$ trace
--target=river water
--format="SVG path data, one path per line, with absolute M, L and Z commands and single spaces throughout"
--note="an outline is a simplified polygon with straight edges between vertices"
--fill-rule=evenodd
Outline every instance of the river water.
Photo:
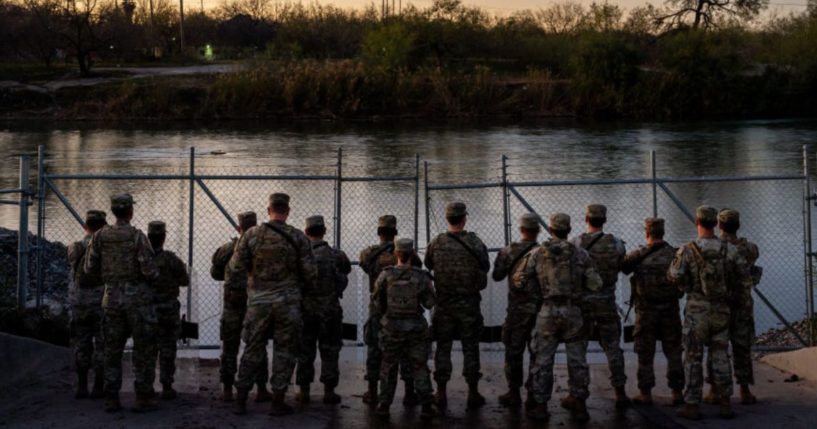
M 501 181 L 501 155 L 507 155 L 508 178 L 513 182 L 561 180 L 650 178 L 649 152 L 657 151 L 657 177 L 802 175 L 802 147 L 817 145 L 817 121 L 785 120 L 671 124 L 579 124 L 568 120 L 532 124 L 474 123 L 451 125 L 369 123 L 356 125 L 310 123 L 271 127 L 259 123 L 195 124 L 167 127 L 143 124 L 131 127 L 82 124 L 0 123 L 0 147 L 6 156 L 0 157 L 0 188 L 16 187 L 18 171 L 16 153 L 35 153 L 38 145 L 45 145 L 49 174 L 188 174 L 190 166 L 189 147 L 196 147 L 195 172 L 206 175 L 336 175 L 337 149 L 342 147 L 344 177 L 415 176 L 415 154 L 428 164 L 430 184 L 484 183 Z M 689 210 L 702 203 L 739 209 L 743 214 L 744 233 L 760 245 L 765 273 L 761 288 L 788 319 L 801 318 L 805 310 L 803 247 L 802 181 L 783 180 L 728 183 L 670 183 L 666 187 Z M 166 246 L 188 260 L 188 226 L 189 182 L 184 180 L 160 181 L 133 180 L 89 181 L 58 179 L 52 181 L 80 213 L 92 208 L 106 208 L 108 195 L 123 190 L 132 192 L 137 200 L 136 225 L 141 227 L 154 218 L 165 220 L 172 229 Z M 641 223 L 653 210 L 651 185 L 517 187 L 520 197 L 543 215 L 562 210 L 573 216 L 575 232 L 582 229 L 583 206 L 594 201 L 610 207 L 608 231 L 623 237 L 631 249 L 643 241 Z M 382 213 L 398 214 L 401 234 L 414 235 L 414 180 L 343 183 L 341 247 L 355 260 L 359 251 L 375 239 L 375 220 Z M 210 178 L 203 182 L 230 213 L 246 210 L 264 211 L 266 194 L 283 189 L 293 196 L 292 223 L 300 226 L 304 217 L 318 213 L 333 219 L 335 189 L 332 180 L 313 181 L 221 180 Z M 230 226 L 199 185 L 195 189 L 192 316 L 203 322 L 204 344 L 215 344 L 220 303 L 218 285 L 207 276 L 211 251 L 231 236 Z M 460 198 L 470 206 L 469 228 L 479 233 L 492 249 L 504 245 L 501 190 L 497 187 L 472 190 L 435 191 L 430 194 L 429 233 L 442 232 L 444 202 Z M 81 229 L 51 192 L 46 203 L 46 238 L 67 243 L 82 237 Z M 673 200 L 659 188 L 657 198 L 658 214 L 668 220 L 669 240 L 676 245 L 691 238 L 695 230 Z M 358 322 L 365 313 L 365 278 L 357 272 L 344 299 L 347 322 Z M 504 286 L 492 283 L 483 296 L 487 325 L 500 324 L 505 312 Z M 18 219 L 16 206 L 0 205 L 0 226 L 16 230 Z M 764 330 L 780 324 L 766 306 L 757 304 L 757 329 Z M 417 234 L 422 248 L 426 241 L 425 196 L 421 191 Z M 518 197 L 511 196 L 510 210 L 513 220 L 527 210 Z M 627 283 L 623 277 L 619 302 L 626 309 Z M 33 215 L 30 228 L 37 230 Z

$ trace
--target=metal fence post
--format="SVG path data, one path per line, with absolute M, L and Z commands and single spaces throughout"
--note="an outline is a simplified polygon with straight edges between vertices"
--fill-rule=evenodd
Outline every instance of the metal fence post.
M 419 154 L 415 154 L 415 188 L 414 215 L 414 236 L 415 248 L 419 247 L 418 239 L 419 231 L 419 207 L 420 167 L 419 169 L 420 162 L 420 158 Z
M 28 232 L 29 190 L 29 158 L 26 154 L 20 157 L 19 188 L 20 192 L 19 201 L 18 255 L 17 286 L 17 306 L 18 310 L 22 310 L 26 307 L 28 280 L 28 267 L 29 249 Z
M 658 217 L 657 199 L 657 190 L 656 167 L 656 154 L 655 150 L 650 150 L 650 163 L 652 183 L 652 197 L 653 217 L 656 218 Z
M 195 189 L 195 147 L 190 147 L 190 153 L 189 176 L 189 208 L 188 231 L 188 269 L 192 274 L 193 270 L 194 244 L 193 246 L 194 234 L 194 227 Z M 187 320 L 191 320 L 193 285 L 191 280 L 191 284 L 187 292 Z
M 426 231 L 426 245 L 427 247 L 431 240 L 430 221 L 430 198 L 429 187 L 428 166 L 428 162 L 424 160 L 424 184 L 425 190 L 425 215 L 426 223 L 425 221 Z
M 342 148 L 339 147 L 337 154 L 337 168 L 336 191 L 335 198 L 336 202 L 335 211 L 335 247 L 340 250 L 341 246 L 342 212 L 342 184 L 343 180 L 342 175 Z
M 511 226 L 509 208 L 509 198 L 507 168 L 507 158 L 504 154 L 501 156 L 502 172 L 502 183 L 503 205 L 504 240 L 506 247 L 510 242 L 510 228 Z
M 42 259 L 42 252 L 44 245 L 44 227 L 45 182 L 44 178 L 45 172 L 45 145 L 38 145 L 38 152 L 37 195 L 38 204 L 37 213 L 37 234 L 36 257 L 36 304 L 38 308 L 42 303 L 43 270 Z
M 814 340 L 814 323 L 813 319 L 814 315 L 813 282 L 813 265 L 812 258 L 814 258 L 812 240 L 812 223 L 811 208 L 812 200 L 808 162 L 808 150 L 806 145 L 803 145 L 803 164 L 804 186 L 804 235 L 806 271 L 805 287 L 808 327 L 808 332 L 809 336 L 808 341 L 809 346 L 813 346 Z

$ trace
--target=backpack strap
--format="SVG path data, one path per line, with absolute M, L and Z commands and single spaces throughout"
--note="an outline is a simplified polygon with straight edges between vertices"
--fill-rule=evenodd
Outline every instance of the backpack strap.
M 598 236 L 594 237 L 585 247 L 584 245 L 584 249 L 589 252 L 592 247 L 603 237 L 605 236 L 604 232 L 601 232 Z
M 394 242 L 387 242 L 382 245 L 374 252 L 368 256 L 366 260 L 361 262 L 362 269 L 363 267 L 367 273 L 371 273 L 374 267 L 374 263 L 376 262 L 380 255 L 387 251 L 390 253 L 392 253 L 394 246 Z
M 537 246 L 537 242 L 532 242 L 521 252 L 514 258 L 510 265 L 511 272 L 515 270 L 514 269 L 519 262 L 533 250 L 533 248 Z
M 463 241 L 459 236 L 450 232 L 446 232 L 446 235 L 450 237 L 460 244 L 463 248 L 467 250 L 470 255 L 475 259 L 480 269 L 487 271 L 490 267 L 485 267 L 482 262 L 480 257 L 474 249 Z

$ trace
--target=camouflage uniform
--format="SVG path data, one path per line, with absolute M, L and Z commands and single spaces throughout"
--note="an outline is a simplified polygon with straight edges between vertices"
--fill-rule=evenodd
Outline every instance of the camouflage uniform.
M 518 283 L 514 281 L 513 274 L 525 267 L 529 256 L 537 246 L 536 241 L 523 241 L 515 242 L 504 248 L 498 254 L 494 263 L 492 276 L 494 281 L 498 282 L 509 276 L 508 283 L 507 314 L 503 325 L 502 336 L 502 341 L 505 347 L 505 356 L 504 373 L 510 389 L 518 389 L 523 385 L 524 369 L 524 354 L 530 340 L 532 330 L 535 324 L 541 305 L 542 296 L 540 291 L 535 288 L 535 282 Z M 538 222 L 538 216 L 532 222 Z M 539 227 L 536 223 L 531 228 Z M 523 218 L 523 227 L 530 228 L 525 226 Z
M 155 341 L 157 319 L 153 298 L 153 290 L 148 283 L 158 279 L 159 272 L 153 259 L 154 255 L 145 233 L 118 218 L 116 224 L 105 226 L 94 234 L 89 247 L 84 268 L 86 273 L 100 275 L 105 285 L 105 290 L 102 305 L 104 310 L 105 366 L 105 392 L 110 395 L 118 394 L 122 381 L 122 357 L 128 337 L 133 337 L 133 366 L 135 391 L 140 395 L 152 394 L 155 375 L 156 346 Z M 112 207 L 130 207 L 134 202 L 128 193 L 112 197 Z
M 568 369 L 570 396 L 582 401 L 589 396 L 589 369 L 586 359 L 587 342 L 582 339 L 583 320 L 580 303 L 584 294 L 601 289 L 602 281 L 595 269 L 593 261 L 585 250 L 554 236 L 533 251 L 524 270 L 516 280 L 523 283 L 530 282 L 541 290 L 543 301 L 534 327 L 531 345 L 533 356 L 530 371 L 530 384 L 536 403 L 545 405 L 552 395 L 554 356 L 559 343 L 565 343 Z M 569 228 L 569 215 L 557 214 L 550 217 L 551 229 L 562 230 Z
M 344 252 L 331 248 L 325 240 L 313 240 L 311 244 L 318 271 L 318 278 L 314 288 L 308 287 L 303 290 L 303 315 L 304 323 L 301 350 L 298 361 L 296 377 L 296 384 L 303 386 L 314 382 L 314 361 L 319 347 L 321 359 L 321 373 L 320 380 L 328 389 L 338 386 L 339 376 L 338 360 L 340 351 L 343 345 L 342 334 L 343 311 L 339 301 L 348 283 L 348 275 L 351 271 L 351 263 Z M 324 224 L 323 217 L 314 216 L 307 219 L 307 228 Z
M 216 280 L 223 280 L 223 308 L 220 323 L 220 339 L 222 343 L 222 352 L 220 358 L 220 381 L 227 386 L 232 386 L 235 382 L 235 378 L 238 368 L 237 361 L 241 340 L 241 334 L 247 307 L 247 274 L 230 270 L 228 265 L 239 239 L 234 238 L 217 249 L 211 259 L 211 276 Z M 266 386 L 269 375 L 268 370 L 268 359 L 266 347 L 259 350 L 262 363 L 255 380 L 259 386 Z M 250 215 L 249 212 L 239 214 L 239 220 L 242 224 L 242 218 Z M 256 214 L 251 213 L 254 219 Z
M 103 323 L 104 313 L 102 307 L 102 301 L 104 293 L 104 284 L 99 276 L 85 274 L 84 269 L 85 255 L 93 236 L 89 233 L 82 240 L 69 245 L 67 253 L 69 262 L 72 272 L 72 282 L 69 290 L 71 307 L 70 331 L 77 372 L 92 370 L 97 374 L 102 375 L 104 356 Z M 86 217 L 86 224 L 92 217 L 105 219 L 105 212 L 89 211 Z
M 585 320 L 585 328 L 586 334 L 595 329 L 598 334 L 598 341 L 606 355 L 610 372 L 610 383 L 615 388 L 622 388 L 626 385 L 625 365 L 623 352 L 620 346 L 622 328 L 615 295 L 618 276 L 626 252 L 624 242 L 611 234 L 598 232 L 594 233 L 584 233 L 572 240 L 572 244 L 588 251 L 604 284 L 601 290 L 586 295 L 583 300 L 582 307 L 582 313 Z M 587 215 L 591 217 L 606 217 L 606 208 L 601 205 L 589 205 Z
M 270 380 L 271 388 L 274 394 L 284 394 L 289 384 L 296 364 L 303 325 L 301 289 L 315 288 L 317 272 L 309 240 L 302 231 L 281 221 L 272 221 L 249 229 L 240 239 L 227 269 L 240 274 L 248 273 L 248 303 L 242 335 L 246 345 L 242 356 L 236 383 L 239 393 L 249 391 L 266 361 L 264 354 L 268 338 L 272 334 L 274 346 L 272 374 Z M 284 194 L 272 194 L 270 198 L 270 205 L 288 203 L 290 198 Z M 273 229 L 280 229 L 286 236 Z
M 702 365 L 704 348 L 707 345 L 711 360 L 711 378 L 718 392 L 725 397 L 730 397 L 733 391 L 731 362 L 729 356 L 730 296 L 736 286 L 751 289 L 752 281 L 746 261 L 735 246 L 715 237 L 698 238 L 698 239 L 681 247 L 677 252 L 668 272 L 668 279 L 687 294 L 687 300 L 683 328 L 684 360 L 686 380 L 685 402 L 694 406 L 700 404 L 702 397 L 703 371 Z M 698 218 L 716 220 L 717 211 L 709 207 L 700 207 L 698 211 Z
M 644 245 L 626 255 L 621 270 L 626 274 L 632 273 L 631 281 L 632 289 L 630 298 L 635 307 L 636 317 L 634 336 L 635 340 L 634 349 L 638 356 L 638 386 L 641 391 L 649 391 L 655 386 L 654 361 L 657 341 L 661 341 L 663 352 L 667 360 L 667 378 L 669 387 L 676 392 L 684 388 L 684 372 L 682 360 L 682 330 L 678 300 L 683 296 L 676 287 L 667 281 L 666 274 L 677 250 L 663 240 L 652 245 Z M 648 231 L 660 229 L 663 233 L 663 219 L 648 218 L 646 222 Z
M 376 280 L 385 268 L 396 265 L 397 261 L 394 251 L 394 244 L 392 240 L 368 247 L 359 254 L 360 267 L 369 276 L 369 292 L 373 293 Z M 364 341 L 367 346 L 366 370 L 365 379 L 369 381 L 375 381 L 379 380 L 382 355 L 379 343 L 380 329 L 380 319 L 372 316 L 372 309 L 373 301 L 370 300 L 370 315 L 364 326 Z M 396 229 L 396 218 L 390 214 L 379 217 L 378 227 L 387 227 Z M 412 377 L 407 365 L 400 365 L 402 379 L 407 380 Z M 412 266 L 422 267 L 422 262 L 416 254 L 412 258 Z
M 176 254 L 170 251 L 159 249 L 155 252 L 154 261 L 159 271 L 159 278 L 154 282 L 156 309 L 158 324 L 157 338 L 160 373 L 159 379 L 163 386 L 169 386 L 173 384 L 174 380 L 177 343 L 181 331 L 179 294 L 179 286 L 189 286 L 190 280 L 186 266 Z M 148 234 L 166 234 L 164 222 L 155 221 L 150 223 L 148 227 Z
M 454 339 L 460 337 L 464 361 L 463 374 L 469 384 L 477 383 L 481 377 L 479 347 L 483 322 L 480 305 L 481 297 L 480 293 L 487 285 L 487 273 L 490 268 L 490 263 L 485 245 L 475 233 L 463 231 L 458 233 L 442 233 L 432 240 L 427 247 L 424 261 L 427 268 L 433 272 L 436 283 L 437 303 L 432 315 L 431 337 L 436 341 L 434 380 L 440 383 L 446 383 L 450 380 L 452 371 L 451 352 Z M 452 203 L 446 210 L 448 216 L 452 210 L 457 213 L 465 214 L 465 205 L 461 203 Z M 469 247 L 469 252 L 454 236 L 458 238 Z M 471 251 L 478 255 L 478 261 Z
M 377 279 L 373 295 L 374 307 L 374 315 L 381 318 L 380 342 L 383 354 L 380 378 L 381 389 L 379 399 L 380 406 L 389 406 L 393 401 L 397 380 L 397 366 L 410 365 L 408 369 L 414 382 L 414 387 L 422 404 L 430 404 L 432 389 L 427 362 L 431 347 L 428 325 L 424 316 L 424 309 L 432 309 L 435 303 L 434 291 L 428 273 L 420 268 L 400 266 L 386 268 Z M 413 251 L 413 241 L 409 239 L 396 240 L 399 250 L 409 252 Z

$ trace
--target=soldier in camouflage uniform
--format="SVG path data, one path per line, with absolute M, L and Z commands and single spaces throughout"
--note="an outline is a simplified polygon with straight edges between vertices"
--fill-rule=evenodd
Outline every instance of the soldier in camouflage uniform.
M 383 215 L 378 220 L 377 233 L 380 240 L 379 244 L 370 246 L 363 250 L 359 256 L 360 266 L 369 278 L 369 292 L 373 293 L 376 279 L 385 268 L 397 264 L 397 259 L 394 253 L 394 238 L 398 234 L 396 217 L 392 215 Z M 365 377 L 368 382 L 368 390 L 363 396 L 363 402 L 373 406 L 377 404 L 377 394 L 382 356 L 379 341 L 380 323 L 379 318 L 371 317 L 371 307 L 373 303 L 370 299 L 370 316 L 364 327 L 364 340 L 367 346 L 366 373 Z M 410 407 L 415 406 L 418 402 L 413 387 L 414 383 L 411 377 L 410 365 L 400 365 L 401 377 L 404 381 L 405 389 L 403 404 Z M 412 257 L 412 265 L 421 268 L 423 263 L 415 253 Z
M 602 279 L 595 270 L 593 261 L 585 250 L 566 240 L 570 230 L 570 216 L 560 213 L 550 216 L 549 223 L 550 239 L 534 250 L 528 259 L 523 270 L 514 274 L 516 282 L 522 284 L 533 283 L 532 289 L 541 291 L 543 301 L 535 324 L 531 346 L 533 355 L 530 371 L 530 384 L 536 405 L 526 411 L 531 418 L 545 420 L 549 418 L 547 403 L 551 397 L 553 385 L 553 370 L 555 355 L 559 343 L 565 343 L 569 380 L 570 402 L 562 404 L 569 409 L 574 420 L 581 423 L 590 420 L 586 407 L 586 399 L 589 395 L 589 369 L 586 359 L 587 343 L 582 337 L 583 318 L 581 303 L 583 294 L 596 292 L 602 288 Z
M 740 386 L 741 403 L 745 405 L 755 404 L 757 400 L 748 387 L 754 383 L 751 349 L 755 334 L 755 328 L 752 292 L 751 288 L 736 288 L 733 294 L 730 325 L 730 340 L 732 347 L 733 361 L 735 380 Z M 719 227 L 721 231 L 721 239 L 734 245 L 750 267 L 754 286 L 759 282 L 761 270 L 755 265 L 760 253 L 756 244 L 744 238 L 739 238 L 736 233 L 740 227 L 740 215 L 738 211 L 731 209 L 722 209 L 718 215 Z M 706 397 L 704 402 L 712 403 L 717 401 L 719 396 L 716 388 L 711 383 L 711 376 L 712 372 L 710 363 L 709 373 L 710 391 Z
M 677 414 L 683 418 L 697 420 L 701 418 L 699 406 L 702 398 L 704 346 L 706 346 L 711 357 L 711 377 L 720 397 L 720 417 L 729 418 L 734 416 L 730 402 L 732 391 L 732 377 L 729 353 L 730 300 L 737 287 L 750 290 L 753 284 L 748 264 L 735 246 L 715 236 L 714 228 L 717 224 L 717 210 L 708 206 L 701 206 L 696 211 L 697 239 L 681 247 L 677 252 L 668 272 L 668 279 L 687 294 L 683 328 L 684 360 L 686 376 L 685 407 Z
M 622 329 L 615 296 L 617 280 L 626 251 L 623 241 L 613 235 L 604 232 L 603 227 L 607 217 L 607 208 L 600 204 L 591 204 L 587 208 L 585 221 L 588 227 L 587 232 L 575 237 L 571 243 L 588 251 L 604 284 L 603 288 L 599 291 L 585 296 L 582 308 L 585 324 L 586 336 L 592 332 L 597 333 L 599 343 L 606 355 L 611 375 L 610 380 L 616 396 L 615 405 L 617 409 L 624 409 L 631 404 L 625 390 L 626 381 L 624 355 L 620 345 Z M 572 401 L 568 396 L 567 401 Z
M 432 315 L 432 337 L 436 342 L 434 379 L 437 383 L 436 399 L 438 407 L 444 409 L 447 405 L 447 396 L 446 387 L 452 372 L 451 352 L 454 339 L 459 337 L 462 345 L 464 361 L 463 374 L 469 386 L 467 402 L 468 408 L 477 408 L 485 405 L 485 400 L 478 390 L 478 382 L 482 375 L 480 369 L 479 343 L 483 326 L 483 318 L 480 307 L 481 291 L 487 287 L 487 275 L 490 265 L 486 247 L 476 234 L 464 230 L 467 218 L 467 212 L 465 204 L 461 202 L 452 202 L 446 208 L 446 219 L 448 223 L 448 231 L 437 236 L 427 246 L 425 260 L 426 267 L 433 272 L 436 281 L 438 303 Z
M 223 385 L 223 392 L 222 399 L 226 402 L 234 401 L 233 388 L 238 367 L 237 359 L 241 341 L 241 333 L 247 306 L 247 273 L 238 273 L 228 269 L 228 264 L 234 252 L 238 239 L 234 238 L 218 248 L 212 257 L 210 274 L 214 280 L 223 281 L 223 308 L 220 323 L 220 338 L 222 342 L 222 351 L 220 359 L 220 378 Z M 268 401 L 272 398 L 266 388 L 268 376 L 268 360 L 266 348 L 261 349 L 263 364 L 259 365 L 259 371 L 256 377 L 257 392 L 254 400 L 258 403 Z M 238 233 L 242 235 L 251 228 L 257 225 L 257 217 L 255 212 L 249 212 L 238 213 Z
M 635 305 L 636 318 L 634 335 L 635 339 L 635 350 L 638 355 L 638 385 L 640 393 L 634 401 L 647 405 L 652 403 L 651 389 L 655 386 L 654 361 L 657 341 L 661 341 L 663 351 L 668 363 L 667 378 L 669 386 L 672 390 L 672 404 L 677 405 L 683 404 L 684 371 L 682 360 L 682 330 L 678 300 L 683 296 L 676 287 L 668 282 L 666 274 L 677 250 L 664 240 L 664 220 L 659 218 L 646 218 L 645 223 L 645 232 L 647 244 L 627 254 L 622 265 L 622 271 L 626 274 L 634 274 L 631 278 L 631 303 Z
M 284 401 L 287 388 L 292 377 L 300 347 L 303 323 L 301 290 L 314 289 L 317 278 L 317 270 L 309 240 L 302 231 L 286 223 L 290 211 L 288 194 L 274 193 L 269 198 L 268 214 L 270 221 L 252 228 L 243 234 L 229 263 L 228 269 L 240 274 L 248 274 L 248 304 L 242 335 L 246 345 L 242 357 L 236 384 L 237 390 L 235 414 L 245 414 L 247 396 L 265 362 L 264 353 L 268 338 L 272 334 L 274 348 L 272 373 L 270 382 L 273 395 L 270 414 L 276 416 L 290 414 L 295 410 Z
M 143 411 L 153 407 L 156 347 L 155 338 L 157 322 L 151 283 L 158 278 L 159 272 L 153 259 L 154 255 L 148 240 L 143 232 L 130 225 L 133 214 L 133 197 L 129 194 L 119 194 L 111 197 L 111 210 L 117 219 L 115 224 L 106 226 L 95 233 L 88 247 L 84 269 L 87 274 L 100 276 L 105 285 L 102 306 L 104 310 L 105 370 L 105 411 L 112 412 L 120 410 L 119 392 L 122 382 L 122 357 L 128 337 L 133 337 L 133 366 L 136 397 L 136 411 Z
M 305 404 L 309 402 L 310 383 L 314 381 L 314 362 L 319 348 L 321 359 L 321 371 L 320 382 L 324 384 L 324 393 L 323 402 L 327 404 L 339 404 L 342 398 L 334 392 L 339 380 L 339 354 L 343 345 L 342 334 L 343 311 L 340 302 L 342 295 L 348 284 L 348 275 L 351 271 L 351 263 L 344 252 L 334 249 L 323 239 L 326 232 L 325 220 L 321 215 L 306 218 L 305 232 L 310 241 L 318 270 L 318 278 L 314 288 L 305 288 L 303 292 L 303 314 L 304 324 L 301 349 L 297 364 L 296 383 L 301 387 L 296 399 Z
M 71 341 L 74 353 L 78 382 L 76 398 L 88 398 L 88 371 L 94 369 L 94 381 L 91 398 L 100 398 L 104 396 L 104 378 L 103 365 L 104 353 L 102 300 L 104 292 L 104 284 L 99 276 L 85 275 L 84 268 L 86 251 L 94 233 L 106 225 L 106 215 L 105 211 L 91 210 L 86 213 L 84 228 L 85 232 L 84 239 L 68 246 L 68 259 L 72 272 L 72 281 L 70 289 L 71 315 L 70 323 Z
M 507 313 L 502 332 L 502 340 L 505 347 L 505 376 L 509 386 L 509 391 L 498 398 L 502 406 L 519 406 L 521 402 L 520 389 L 523 383 L 524 368 L 523 367 L 524 357 L 541 303 L 541 291 L 532 289 L 534 282 L 516 283 L 513 274 L 527 266 L 527 258 L 537 246 L 537 238 L 540 231 L 540 219 L 538 215 L 528 213 L 519 218 L 521 241 L 512 243 L 501 250 L 495 259 L 492 277 L 497 283 L 508 276 L 508 302 Z M 528 390 L 528 404 L 533 405 L 532 391 Z
M 373 315 L 381 320 L 380 341 L 383 354 L 380 378 L 381 389 L 377 411 L 378 415 L 387 416 L 394 397 L 397 381 L 397 366 L 409 365 L 415 385 L 415 390 L 422 405 L 422 417 L 426 419 L 433 417 L 436 413 L 432 406 L 432 389 L 427 362 L 431 346 L 428 325 L 424 316 L 424 309 L 433 309 L 435 302 L 435 295 L 429 274 L 424 270 L 412 266 L 411 259 L 415 253 L 413 240 L 405 238 L 395 240 L 395 247 L 398 260 L 397 265 L 384 269 L 377 279 L 373 296 Z
M 148 224 L 148 237 L 155 255 L 154 261 L 159 271 L 159 277 L 154 283 L 156 310 L 158 325 L 157 337 L 160 373 L 159 379 L 163 387 L 161 399 L 176 399 L 177 393 L 172 387 L 174 379 L 177 344 L 181 329 L 179 294 L 179 288 L 183 286 L 189 286 L 190 280 L 186 266 L 175 253 L 163 249 L 166 236 L 166 224 L 161 221 L 153 221 Z

